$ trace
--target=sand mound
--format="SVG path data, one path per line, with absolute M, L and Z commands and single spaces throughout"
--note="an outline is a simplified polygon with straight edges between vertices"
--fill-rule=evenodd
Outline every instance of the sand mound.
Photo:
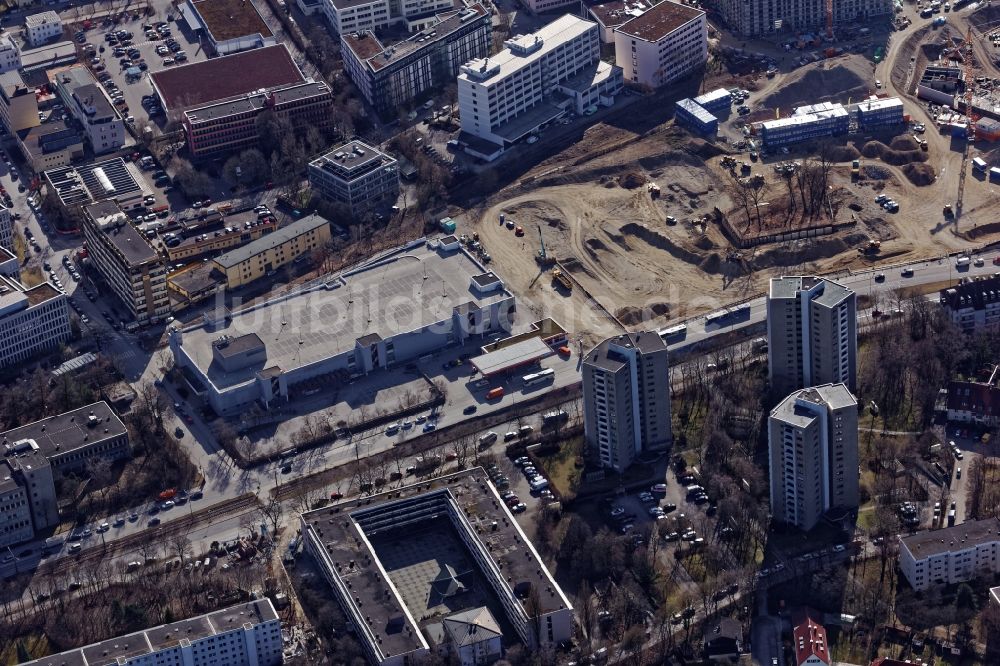
M 634 172 L 630 172 L 623 175 L 618 179 L 621 186 L 627 189 L 635 189 L 642 186 L 645 182 L 645 178 L 641 174 Z
M 911 163 L 903 166 L 901 170 L 906 177 L 914 184 L 918 186 L 924 186 L 932 184 L 936 178 L 936 173 L 934 167 L 926 163 Z
M 846 251 L 859 242 L 858 238 L 865 239 L 864 235 L 851 234 L 845 237 L 829 236 L 817 238 L 807 242 L 798 241 L 769 249 L 758 254 L 754 260 L 755 267 L 759 268 L 768 267 L 792 266 L 826 258 Z
M 515 220 L 520 223 L 528 224 L 532 222 L 539 223 L 544 223 L 550 226 L 559 226 L 562 222 L 562 216 L 560 211 L 554 206 L 546 202 L 540 201 L 528 201 L 509 207 L 504 211 L 507 217 Z
M 895 137 L 889 145 L 893 150 L 902 151 L 908 151 L 919 150 L 919 146 L 915 140 L 911 137 L 906 135 Z
M 888 164 L 895 166 L 902 166 L 906 164 L 922 162 L 926 162 L 929 157 L 928 153 L 920 150 L 896 150 L 878 141 L 869 141 L 862 147 L 861 152 L 864 157 L 872 159 L 877 158 Z
M 828 160 L 835 162 L 849 162 L 861 156 L 859 152 L 854 146 L 848 145 L 846 146 L 831 146 L 828 150 Z
M 621 321 L 625 325 L 632 326 L 650 321 L 655 318 L 667 315 L 670 311 L 670 307 L 668 303 L 655 303 L 646 308 L 641 308 L 633 306 L 627 306 L 620 308 L 615 311 L 615 317 Z
M 790 111 L 793 107 L 825 101 L 834 101 L 847 102 L 850 97 L 858 99 L 870 91 L 870 65 L 863 58 L 852 56 L 818 63 L 801 69 L 802 74 L 796 79 L 787 80 L 781 88 L 762 101 L 762 106 Z M 833 91 L 829 94 L 823 94 L 823 91 Z

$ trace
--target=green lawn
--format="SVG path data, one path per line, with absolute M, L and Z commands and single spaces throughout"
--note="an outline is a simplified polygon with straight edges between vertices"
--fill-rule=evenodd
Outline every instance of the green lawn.
M 49 655 L 51 651 L 47 637 L 42 634 L 33 634 L 22 639 L 25 647 L 33 659 L 37 659 Z M 0 653 L 0 666 L 14 665 L 19 663 L 17 652 L 17 642 L 13 642 L 7 649 Z
M 582 454 L 584 440 L 581 436 L 561 442 L 558 452 L 548 455 L 540 455 L 536 456 L 552 486 L 564 501 L 568 501 L 574 498 L 578 489 L 583 467 L 577 467 L 577 461 Z

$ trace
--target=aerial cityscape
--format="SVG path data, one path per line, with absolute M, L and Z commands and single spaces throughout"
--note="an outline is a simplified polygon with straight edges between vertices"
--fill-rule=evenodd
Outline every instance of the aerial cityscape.
M 988 0 L 116 0 L 0 1 L 0 666 L 528 666 L 734 664 L 765 666 L 1000 665 L 1000 11 Z

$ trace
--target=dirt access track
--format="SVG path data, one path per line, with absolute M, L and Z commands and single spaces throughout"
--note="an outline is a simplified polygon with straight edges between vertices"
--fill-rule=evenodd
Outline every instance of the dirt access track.
M 980 245 L 990 239 L 980 234 L 973 243 L 942 222 L 942 205 L 954 202 L 961 157 L 948 138 L 929 130 L 930 162 L 938 175 L 930 185 L 918 186 L 908 180 L 902 169 L 868 158 L 865 165 L 878 165 L 887 177 L 851 184 L 848 161 L 838 166 L 838 181 L 856 204 L 838 214 L 837 222 L 849 220 L 853 209 L 860 220 L 855 230 L 736 253 L 716 224 L 699 222 L 716 208 L 726 213 L 735 210 L 728 181 L 716 158 L 727 148 L 693 137 L 667 121 L 642 135 L 604 122 L 591 127 L 577 143 L 543 161 L 466 216 L 492 256 L 496 270 L 519 299 L 522 317 L 554 316 L 586 345 L 622 331 L 659 327 L 765 291 L 769 277 L 796 272 L 828 273 L 873 264 L 857 252 L 869 236 L 881 238 L 883 261 L 915 260 Z M 997 211 L 989 184 L 968 178 L 963 226 L 965 232 Z M 836 59 L 803 67 L 787 75 L 792 83 L 807 83 L 830 74 L 810 74 L 808 70 L 844 67 L 841 77 L 855 95 L 863 69 L 855 62 L 838 64 Z M 556 258 L 577 285 L 570 294 L 558 287 L 535 259 L 541 247 L 539 228 L 548 256 Z M 750 101 L 790 104 L 793 96 L 780 94 L 781 80 L 770 80 Z M 871 201 L 881 191 L 901 202 L 902 213 L 890 216 Z M 899 48 L 908 35 L 896 32 L 893 51 L 908 62 L 913 51 Z M 521 237 L 498 222 L 501 212 L 525 231 Z M 921 117 L 923 107 L 911 96 L 903 95 L 909 113 Z M 663 195 L 654 200 L 644 183 L 656 183 Z M 811 155 L 793 153 L 781 160 L 801 160 Z M 774 159 L 753 169 L 767 174 Z M 667 215 L 677 218 L 678 224 L 666 224 Z

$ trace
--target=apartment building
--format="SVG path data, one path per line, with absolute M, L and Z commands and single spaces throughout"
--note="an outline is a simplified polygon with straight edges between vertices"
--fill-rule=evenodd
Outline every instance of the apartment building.
M 16 133 L 18 147 L 34 172 L 39 173 L 51 169 L 68 166 L 72 161 L 84 158 L 84 139 L 76 129 L 69 127 L 61 121 L 51 121 L 41 125 L 25 129 Z
M 383 116 L 395 114 L 400 108 L 407 108 L 417 100 L 451 83 L 465 62 L 489 55 L 491 39 L 491 14 L 479 3 L 436 15 L 431 23 L 418 32 L 399 41 L 383 43 L 371 30 L 340 33 L 345 71 L 377 113 Z
M 7 132 L 12 135 L 22 130 L 41 125 L 38 115 L 39 109 L 34 89 L 28 87 L 18 72 L 14 70 L 0 74 L 0 121 Z
M 22 666 L 94 666 L 98 664 L 118 664 L 132 666 L 276 666 L 283 662 L 281 623 L 270 600 L 263 598 L 191 618 L 145 630 L 24 663 Z
M 1000 366 L 996 366 L 986 382 L 969 381 L 951 381 L 948 386 L 946 404 L 948 421 L 977 424 L 991 428 L 1000 427 Z
M 331 523 L 329 509 L 304 513 L 300 518 L 303 549 L 310 555 L 357 638 L 369 665 L 376 666 L 403 666 L 425 662 L 431 651 L 453 652 L 447 662 L 469 666 L 495 662 L 501 647 L 521 644 L 529 651 L 549 649 L 573 636 L 574 608 L 491 484 L 483 481 L 485 471 L 477 467 L 368 498 L 363 506 L 345 507 Z M 412 578 L 390 563 L 403 559 L 421 537 L 438 542 L 427 546 L 439 553 L 434 566 L 420 582 L 431 582 L 430 597 L 441 602 L 429 610 L 422 595 L 404 593 L 413 587 Z M 491 598 L 490 608 L 469 608 L 466 594 L 473 583 L 475 592 Z M 382 571 L 378 581 L 363 572 L 370 570 Z M 451 604 L 447 598 L 461 595 L 459 603 Z M 534 602 L 526 602 L 527 594 L 534 594 Z M 391 618 L 376 623 L 367 618 Z
M 747 37 L 756 37 L 781 31 L 791 34 L 824 28 L 826 24 L 825 3 L 812 0 L 721 0 L 719 10 L 727 25 L 735 32 Z M 893 14 L 892 0 L 836 0 L 833 4 L 833 26 L 851 23 L 864 23 L 866 19 Z
M 308 177 L 313 190 L 326 200 L 344 205 L 350 210 L 351 215 L 356 216 L 368 211 L 393 206 L 399 194 L 399 171 L 397 161 L 390 156 L 358 140 L 353 140 L 313 160 L 308 166 Z
M 100 401 L 73 410 L 49 417 L 0 433 L 1 453 L 7 457 L 25 455 L 38 451 L 56 471 L 65 474 L 83 472 L 89 462 L 96 459 L 119 460 L 131 456 L 131 449 L 126 427 L 106 402 Z
M 623 334 L 601 342 L 584 357 L 582 367 L 585 437 L 588 456 L 602 465 L 620 473 L 627 469 L 643 452 L 667 450 L 672 441 L 668 353 L 666 344 L 656 331 Z
M 811 609 L 804 608 L 796 611 L 793 616 L 792 647 L 794 654 L 793 666 L 828 666 L 832 663 L 826 629 L 819 619 L 820 615 Z
M 192 156 L 196 158 L 206 158 L 257 146 L 260 140 L 258 117 L 267 110 L 279 117 L 288 118 L 294 126 L 311 125 L 320 128 L 327 127 L 332 121 L 333 94 L 325 82 L 310 81 L 273 89 L 263 89 L 234 98 L 188 109 L 183 114 L 182 125 L 185 131 Z
M 940 290 L 939 301 L 950 320 L 966 333 L 977 333 L 996 330 L 1000 322 L 1000 277 L 993 276 L 972 278 L 954 286 Z
M 44 352 L 51 352 L 68 340 L 71 334 L 69 312 L 65 294 L 47 282 L 28 288 L 13 277 L 0 275 L 0 367 L 15 365 Z
M 20 50 L 11 33 L 3 31 L 0 35 L 0 73 L 16 70 L 21 68 L 21 55 Z
M 233 289 L 258 279 L 293 261 L 301 255 L 317 250 L 327 244 L 331 237 L 331 228 L 328 220 L 317 215 L 310 215 L 213 259 L 214 266 L 225 276 L 226 288 Z
M 458 81 L 458 96 L 462 130 L 469 135 L 502 147 L 511 145 L 572 110 L 579 114 L 596 105 L 610 106 L 623 86 L 621 68 L 600 61 L 600 32 L 596 23 L 566 14 L 532 34 L 516 36 L 505 41 L 503 50 L 492 56 L 471 61 L 462 66 Z
M 704 11 L 669 0 L 664 0 L 614 30 L 615 63 L 622 68 L 624 80 L 632 84 L 654 89 L 678 80 L 703 67 L 707 60 L 707 19 Z
M 63 28 L 59 15 L 54 11 L 49 10 L 38 14 L 30 15 L 25 18 L 25 36 L 29 45 L 37 47 L 62 36 Z
M 96 155 L 119 150 L 125 143 L 125 133 L 124 122 L 111 104 L 103 89 L 86 67 L 78 65 L 57 72 L 52 79 L 55 89 L 67 111 L 78 121 L 83 128 L 87 142 Z
M 765 148 L 772 149 L 818 138 L 845 135 L 849 130 L 850 114 L 842 105 L 829 102 L 823 102 L 818 104 L 796 108 L 791 116 L 760 123 L 760 136 Z
M 881 98 L 873 97 L 858 103 L 857 108 L 857 116 L 859 129 L 863 131 L 871 131 L 888 128 L 897 127 L 903 124 L 904 118 L 904 109 L 902 100 L 898 98 Z
M 586 13 L 586 17 L 596 22 L 600 29 L 601 41 L 605 44 L 614 44 L 614 30 L 628 21 L 640 15 L 652 6 L 651 0 L 592 0 L 583 3 Z
M 856 298 L 853 291 L 829 279 L 807 276 L 786 276 L 771 279 L 767 301 L 768 366 L 771 389 L 778 395 L 785 395 L 797 389 L 828 383 L 843 383 L 852 391 L 856 385 L 857 341 Z
M 455 0 L 404 0 L 400 2 L 391 2 L 387 0 L 325 0 L 324 7 L 325 14 L 330 24 L 339 35 L 368 30 L 379 30 L 392 26 L 398 26 L 410 33 L 422 30 L 435 22 L 435 15 L 455 8 Z
M 968 581 L 977 576 L 1000 573 L 1000 519 L 991 518 L 975 521 L 969 521 L 950 527 L 899 537 L 899 566 L 904 576 L 914 590 L 923 591 L 934 585 L 955 584 Z
M 207 227 L 195 227 L 181 232 L 184 236 L 179 243 L 166 245 L 165 251 L 170 262 L 198 257 L 231 249 L 258 239 L 274 231 L 278 226 L 274 217 L 252 221 L 247 221 L 243 224 L 236 223 L 226 227 L 220 223 Z
M 859 502 L 858 459 L 858 420 L 857 401 L 844 384 L 826 384 L 794 391 L 770 412 L 768 423 L 771 513 L 775 519 L 806 531 L 812 529 L 830 508 L 856 508 Z
M 10 252 L 14 252 L 14 221 L 10 209 L 0 205 L 0 246 Z
M 171 308 L 166 285 L 166 268 L 161 259 L 142 234 L 133 226 L 117 204 L 111 200 L 84 206 L 83 227 L 88 249 L 88 258 L 132 317 L 131 325 L 140 326 L 157 323 L 170 314 Z
M 36 447 L 18 453 L 2 452 L 3 456 L 0 460 L 0 549 L 34 539 L 36 533 L 59 524 L 59 518 L 56 493 L 51 465 L 44 455 Z

